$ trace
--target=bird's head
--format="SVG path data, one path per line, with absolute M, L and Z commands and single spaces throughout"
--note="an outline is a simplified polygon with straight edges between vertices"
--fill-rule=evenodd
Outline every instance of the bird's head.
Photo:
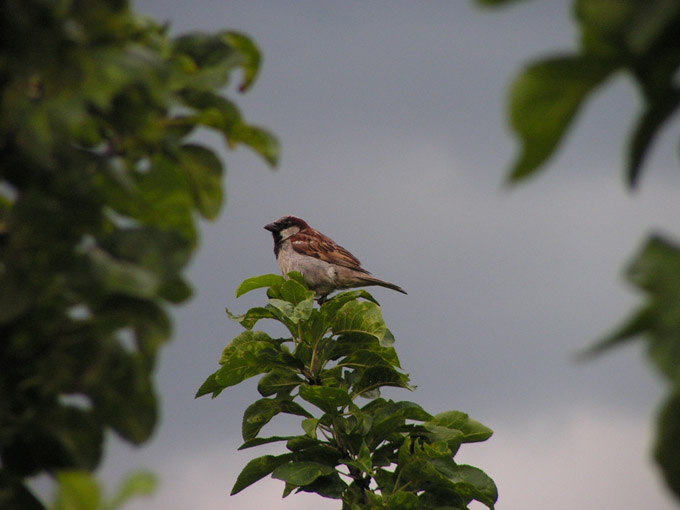
M 271 232 L 277 245 L 282 241 L 304 229 L 309 228 L 308 224 L 303 220 L 294 216 L 284 216 L 271 223 L 264 226 L 265 229 Z

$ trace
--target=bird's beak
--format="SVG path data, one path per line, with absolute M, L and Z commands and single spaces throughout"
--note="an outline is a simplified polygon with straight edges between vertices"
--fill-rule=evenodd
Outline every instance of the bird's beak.
M 277 225 L 276 227 L 275 223 L 271 223 L 266 225 L 263 228 L 271 232 L 275 232 L 277 229 Z

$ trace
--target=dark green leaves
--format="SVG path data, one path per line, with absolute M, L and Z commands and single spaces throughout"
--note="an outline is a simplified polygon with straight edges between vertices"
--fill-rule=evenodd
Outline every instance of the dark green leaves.
M 291 400 L 284 400 L 263 398 L 250 405 L 246 410 L 244 414 L 242 428 L 242 435 L 245 442 L 255 438 L 263 426 L 267 424 L 274 416 L 282 412 L 305 417 L 311 416 L 306 410 Z
M 387 508 L 432 508 L 450 506 L 461 508 L 474 499 L 492 508 L 496 498 L 495 485 L 481 470 L 453 463 L 453 457 L 461 444 L 486 440 L 492 431 L 457 410 L 433 416 L 413 402 L 397 402 L 378 398 L 381 387 L 392 386 L 411 389 L 393 347 L 394 337 L 385 324 L 378 303 L 365 291 L 351 291 L 338 294 L 318 307 L 314 305 L 314 292 L 309 291 L 300 274 L 291 273 L 288 280 L 278 275 L 265 275 L 247 279 L 236 290 L 237 297 L 255 289 L 267 288 L 267 306 L 252 308 L 241 316 L 228 315 L 247 329 L 227 344 L 220 359 L 221 368 L 211 375 L 199 389 L 196 397 L 211 393 L 215 397 L 224 389 L 253 376 L 263 374 L 257 389 L 262 396 L 245 410 L 242 423 L 243 449 L 285 441 L 288 454 L 259 457 L 247 464 L 236 481 L 232 493 L 236 493 L 268 474 L 285 482 L 284 496 L 294 491 L 313 492 L 325 497 L 342 499 L 360 507 L 368 500 L 380 505 L 387 501 Z M 282 413 L 301 417 L 301 435 L 260 437 L 261 430 L 274 427 L 274 418 Z M 263 318 L 278 322 L 291 337 L 273 339 L 267 333 L 251 330 Z M 362 407 L 358 406 L 359 397 L 372 399 Z M 372 489 L 373 480 L 379 490 Z
M 197 242 L 198 219 L 216 219 L 223 202 L 223 164 L 214 151 L 192 142 L 197 129 L 218 130 L 230 147 L 243 144 L 252 148 L 273 166 L 278 158 L 278 143 L 266 130 L 249 124 L 222 88 L 239 74 L 243 91 L 254 83 L 260 63 L 259 50 L 246 35 L 227 32 L 170 37 L 168 29 L 130 11 L 127 1 L 94 0 L 90 2 L 0 2 L 0 32 L 4 41 L 0 54 L 0 190 L 0 400 L 3 410 L 0 419 L 0 507 L 19 508 L 32 499 L 21 478 L 68 469 L 96 469 L 101 457 L 103 439 L 110 430 L 129 442 L 141 444 L 151 436 L 157 420 L 156 394 L 152 376 L 158 350 L 170 337 L 169 305 L 186 301 L 192 293 L 183 273 Z M 262 360 L 285 356 L 277 342 L 256 338 L 236 345 L 222 368 L 200 390 L 214 395 L 226 386 L 271 369 Z M 62 479 L 63 508 L 77 508 L 104 507 L 95 482 L 79 475 Z
M 627 274 L 629 281 L 645 293 L 648 300 L 631 317 L 624 325 L 593 348 L 593 352 L 598 352 L 643 334 L 649 341 L 649 353 L 655 363 L 672 383 L 680 383 L 680 351 L 677 347 L 677 339 L 680 335 L 680 247 L 661 237 L 653 236 L 630 265 Z
M 281 275 L 271 274 L 263 275 L 249 278 L 244 281 L 237 287 L 236 294 L 237 298 L 246 293 L 256 289 L 275 286 L 281 286 L 285 280 Z
M 646 342 L 650 358 L 656 367 L 668 380 L 670 391 L 659 418 L 658 433 L 655 451 L 655 456 L 671 489 L 680 496 L 680 441 L 680 344 L 678 340 L 680 336 L 680 247 L 664 238 L 656 236 L 649 240 L 628 268 L 628 280 L 645 294 L 646 301 L 619 329 L 596 345 L 589 351 L 591 355 L 640 337 Z
M 612 55 L 623 61 L 623 68 L 630 73 L 638 84 L 644 101 L 643 110 L 637 120 L 629 143 L 626 179 L 631 189 L 637 184 L 645 158 L 661 128 L 677 109 L 680 102 L 680 95 L 675 78 L 680 65 L 680 46 L 677 42 L 677 34 L 680 27 L 680 6 L 677 2 L 661 0 L 639 2 L 630 0 L 625 2 L 581 0 L 577 3 L 576 13 L 582 25 L 584 52 Z
M 275 456 L 269 455 L 256 458 L 250 461 L 240 473 L 232 489 L 231 494 L 234 495 L 269 474 L 280 465 L 288 462 L 292 455 L 290 454 L 283 454 L 285 455 Z
M 487 440 L 493 434 L 492 430 L 477 421 L 470 419 L 467 414 L 459 411 L 448 411 L 437 415 L 425 425 L 430 426 L 443 427 L 449 429 L 457 430 L 461 432 L 465 442 L 474 442 Z
M 318 478 L 325 475 L 329 475 L 335 471 L 333 467 L 310 461 L 302 461 L 293 463 L 283 464 L 275 469 L 272 476 L 294 486 L 302 486 L 309 485 Z
M 300 397 L 319 408 L 326 413 L 334 413 L 340 407 L 344 408 L 351 404 L 351 399 L 346 390 L 340 388 L 304 385 L 300 387 Z
M 680 6 L 677 2 L 664 0 L 575 0 L 575 16 L 581 31 L 581 45 L 577 54 L 564 56 L 552 56 L 531 65 L 516 79 L 511 92 L 510 109 L 511 124 L 521 141 L 521 153 L 512 167 L 509 177 L 510 182 L 516 182 L 537 172 L 557 150 L 580 107 L 608 77 L 618 72 L 627 74 L 638 84 L 644 104 L 643 110 L 635 124 L 629 144 L 626 179 L 631 188 L 637 184 L 645 157 L 664 124 L 680 106 L 680 95 L 676 79 L 680 64 L 680 46 L 677 35 L 680 31 Z M 489 5 L 511 3 L 503 0 L 477 0 L 481 4 Z
M 526 69 L 517 79 L 513 85 L 511 94 L 510 115 L 512 126 L 522 140 L 523 147 L 521 155 L 512 167 L 510 181 L 517 181 L 534 173 L 554 152 L 585 98 L 616 69 L 616 62 L 610 59 L 587 57 L 559 57 L 542 61 Z
M 279 342 L 272 339 L 266 333 L 258 331 L 245 331 L 231 341 L 224 350 L 220 359 L 221 368 L 213 374 L 206 380 L 197 393 L 197 397 L 210 393 L 216 396 L 222 389 L 239 383 L 246 379 L 262 373 L 269 372 L 276 364 L 279 356 L 283 354 Z
M 298 386 L 303 382 L 302 377 L 295 372 L 284 368 L 273 368 L 268 374 L 261 378 L 258 384 L 258 391 L 261 395 L 266 397 L 276 394 L 289 394 Z
M 377 304 L 370 302 L 350 301 L 344 305 L 338 310 L 333 327 L 333 331 L 338 335 L 367 335 L 373 337 L 380 342 L 386 337 L 387 329 L 382 319 L 380 308 Z
M 509 176 L 509 180 L 515 182 L 536 173 L 555 151 L 581 105 L 613 73 L 626 74 L 638 87 L 642 101 L 642 110 L 635 122 L 629 142 L 625 178 L 631 190 L 638 184 L 646 157 L 665 124 L 677 112 L 680 105 L 679 77 L 680 69 L 680 2 L 669 0 L 574 0 L 575 16 L 581 32 L 581 44 L 577 54 L 560 57 L 551 57 L 529 66 L 517 79 L 512 91 L 510 113 L 512 124 L 522 143 L 522 151 Z M 617 330 L 589 350 L 588 356 L 641 337 L 647 341 L 650 358 L 669 381 L 670 395 L 659 419 L 659 431 L 655 455 L 672 490 L 680 497 L 680 416 L 678 403 L 680 388 L 680 248 L 664 239 L 653 236 L 628 270 L 628 279 L 645 294 L 646 302 Z M 482 4 L 506 3 L 501 0 L 477 0 Z
M 632 188 L 636 186 L 646 156 L 656 136 L 665 123 L 675 112 L 680 104 L 680 91 L 670 90 L 665 93 L 659 94 L 652 98 L 640 116 L 630 141 L 628 166 L 626 176 L 627 183 Z
M 196 207 L 204 218 L 214 220 L 221 208 L 223 198 L 222 193 L 222 164 L 213 152 L 201 146 L 191 144 L 187 144 L 181 147 L 180 156 L 180 165 L 186 174 Z
M 425 508 L 439 508 L 443 507 L 466 508 L 471 501 L 476 500 L 493 510 L 498 495 L 495 484 L 485 473 L 474 467 L 456 464 L 452 457 L 452 451 L 443 443 L 424 444 L 420 440 L 413 441 L 408 437 L 399 449 L 396 473 L 391 475 L 383 471 L 381 477 L 381 484 L 393 485 L 397 487 L 409 487 L 409 492 L 421 492 L 418 503 Z

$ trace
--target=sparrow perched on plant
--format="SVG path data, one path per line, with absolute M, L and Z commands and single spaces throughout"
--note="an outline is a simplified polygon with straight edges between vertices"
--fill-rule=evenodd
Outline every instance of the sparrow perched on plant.
M 283 276 L 292 271 L 299 271 L 307 282 L 310 289 L 315 291 L 319 302 L 323 302 L 328 294 L 336 290 L 357 287 L 378 285 L 406 294 L 404 290 L 397 285 L 377 278 L 361 267 L 360 261 L 348 251 L 328 237 L 311 227 L 302 219 L 292 216 L 285 216 L 263 227 L 273 233 L 274 243 L 274 252 Z

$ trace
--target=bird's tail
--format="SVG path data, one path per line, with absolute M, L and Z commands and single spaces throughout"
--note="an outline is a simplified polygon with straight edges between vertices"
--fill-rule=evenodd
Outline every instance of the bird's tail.
M 362 276 L 361 279 L 365 286 L 380 286 L 388 288 L 402 293 L 407 295 L 407 293 L 404 289 L 397 285 L 371 276 Z

